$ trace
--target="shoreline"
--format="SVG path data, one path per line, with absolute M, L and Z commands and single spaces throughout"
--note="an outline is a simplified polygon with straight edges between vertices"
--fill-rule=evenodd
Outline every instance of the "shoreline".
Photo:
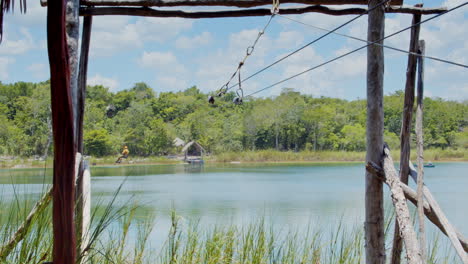
M 338 165 L 349 164 L 364 164 L 365 160 L 258 160 L 254 161 L 250 160 L 242 161 L 235 160 L 227 161 L 220 161 L 207 159 L 204 164 L 213 165 L 243 165 L 241 164 L 250 165 L 260 164 L 271 165 L 275 164 L 282 165 L 292 164 L 315 165 L 319 165 L 334 164 Z M 171 160 L 163 161 L 141 161 L 136 158 L 136 160 L 128 160 L 130 161 L 117 164 L 110 162 L 93 162 L 90 164 L 92 168 L 115 167 L 149 166 L 185 165 L 189 164 L 182 161 Z M 0 170 L 43 169 L 52 169 L 52 160 L 48 160 L 46 165 L 45 161 L 23 162 L 17 162 L 20 160 L 13 160 L 10 162 L 0 161 Z M 468 159 L 452 158 L 446 158 L 435 161 L 430 161 L 433 163 L 464 163 L 468 162 Z M 398 161 L 394 162 L 398 164 Z

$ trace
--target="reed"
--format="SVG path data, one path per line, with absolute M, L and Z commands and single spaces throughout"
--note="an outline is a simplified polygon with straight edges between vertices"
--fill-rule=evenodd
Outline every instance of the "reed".
M 151 246 L 150 235 L 155 225 L 155 216 L 151 214 L 139 215 L 141 208 L 132 198 L 117 207 L 116 201 L 122 187 L 122 184 L 109 199 L 99 199 L 95 201 L 92 217 L 91 239 L 79 256 L 81 263 L 113 264 L 117 263 L 154 264 L 196 264 L 200 263 L 213 264 L 303 264 L 307 263 L 354 264 L 364 262 L 364 237 L 362 225 L 348 226 L 342 217 L 330 227 L 310 224 L 302 229 L 282 227 L 278 228 L 266 221 L 264 217 L 260 217 L 249 224 L 240 226 L 230 224 L 202 227 L 198 221 L 183 222 L 174 209 L 171 213 L 171 226 L 165 242 L 159 250 Z M 25 238 L 6 259 L 0 261 L 0 263 L 40 263 L 51 260 L 52 240 L 51 212 L 50 208 L 45 213 L 38 215 Z M 33 199 L 20 199 L 18 194 L 11 203 L 0 202 L 1 213 L 0 218 L 0 243 L 4 244 L 24 218 L 33 203 Z M 435 237 L 428 249 L 429 263 L 459 263 L 447 243 L 441 243 L 439 237 Z M 393 226 L 391 210 L 388 210 L 385 233 L 388 245 Z

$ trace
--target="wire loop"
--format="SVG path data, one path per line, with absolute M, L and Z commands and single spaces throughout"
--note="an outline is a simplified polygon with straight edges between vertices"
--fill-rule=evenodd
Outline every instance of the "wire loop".
M 271 12 L 272 16 L 273 15 L 279 14 L 279 6 L 280 4 L 279 0 L 273 0 Z
M 252 46 L 250 46 L 248 47 L 246 52 L 247 56 L 249 56 L 253 53 L 254 49 L 254 47 Z

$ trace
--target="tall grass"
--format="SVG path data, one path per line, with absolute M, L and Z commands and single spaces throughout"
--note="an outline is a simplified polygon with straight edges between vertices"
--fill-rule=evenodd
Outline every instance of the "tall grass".
M 351 226 L 345 225 L 344 219 L 338 220 L 330 229 L 322 225 L 309 225 L 303 229 L 289 229 L 285 227 L 277 228 L 261 217 L 249 224 L 240 226 L 229 224 L 202 227 L 199 222 L 183 222 L 174 210 L 171 214 L 171 225 L 165 242 L 159 250 L 151 246 L 150 235 L 155 225 L 154 215 L 138 216 L 139 206 L 130 200 L 117 207 L 115 202 L 120 191 L 121 186 L 113 195 L 111 199 L 106 201 L 102 200 L 94 207 L 92 217 L 91 239 L 79 256 L 80 263 L 119 264 L 133 263 L 138 264 L 262 264 L 317 264 L 321 263 L 338 264 L 355 264 L 364 262 L 364 238 L 363 229 L 361 225 Z M 50 208 L 46 212 L 36 217 L 26 237 L 5 260 L 0 260 L 0 263 L 40 263 L 51 260 L 52 248 L 52 229 Z M 16 197 L 14 202 L 0 205 L 2 212 L 0 219 L 0 241 L 3 245 L 15 231 L 32 205 L 31 200 L 24 201 Z M 454 264 L 459 262 L 454 253 L 436 238 L 428 250 L 429 264 Z M 385 234 L 388 246 L 392 244 L 389 238 L 393 232 L 392 214 L 387 214 Z
M 365 156 L 364 152 L 319 151 L 316 152 L 312 151 L 304 151 L 298 152 L 270 150 L 260 150 L 256 151 L 230 152 L 220 153 L 206 158 L 210 161 L 219 162 L 230 162 L 234 161 L 249 162 L 322 162 L 333 161 L 344 162 L 363 161 Z
M 302 151 L 298 152 L 270 150 L 256 150 L 258 151 L 226 152 L 207 157 L 208 161 L 219 162 L 231 162 L 235 161 L 244 162 L 364 162 L 365 158 L 365 152 L 339 151 Z M 425 161 L 468 161 L 468 149 L 429 149 L 424 152 Z M 399 160 L 400 152 L 397 148 L 391 152 L 395 160 Z M 411 153 L 411 159 L 416 160 L 416 152 L 414 149 Z

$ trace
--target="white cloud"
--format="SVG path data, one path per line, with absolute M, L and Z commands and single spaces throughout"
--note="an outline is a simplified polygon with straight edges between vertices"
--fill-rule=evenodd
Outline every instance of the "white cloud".
M 0 79 L 4 80 L 8 79 L 9 76 L 8 71 L 9 65 L 14 63 L 16 61 L 12 58 L 6 57 L 0 57 Z
M 45 64 L 39 63 L 35 63 L 28 66 L 27 70 L 31 72 L 33 76 L 39 79 L 43 80 L 48 79 L 49 72 L 48 71 L 48 66 Z
M 14 36 L 9 35 L 10 31 L 4 32 L 6 33 L 3 37 L 3 41 L 0 46 L 0 55 L 20 55 L 25 53 L 34 48 L 34 43 L 33 38 L 27 28 L 21 27 L 19 30 L 19 34 L 11 34 L 16 36 L 16 40 L 12 40 Z
M 138 61 L 141 66 L 145 68 L 155 69 L 156 70 L 163 73 L 180 74 L 186 72 L 185 67 L 180 63 L 178 61 L 175 55 L 171 52 L 148 52 L 144 51 L 142 55 Z
M 342 80 L 345 78 L 359 77 L 357 76 L 366 77 L 367 62 L 366 51 L 364 48 L 363 50 L 353 53 L 338 60 L 330 63 L 328 67 L 333 73 L 331 74 L 334 76 L 339 76 L 339 78 L 334 78 L 338 81 Z M 346 48 L 341 48 L 335 52 L 335 56 L 339 56 L 345 54 L 353 50 Z
M 260 29 L 249 29 L 230 34 L 227 47 L 217 49 L 210 54 L 206 54 L 197 61 L 197 70 L 195 74 L 199 88 L 206 92 L 216 90 L 226 83 L 239 64 L 245 57 L 247 48 L 253 44 L 259 33 Z M 274 42 L 269 35 L 265 34 L 259 40 L 251 56 L 248 57 L 241 71 L 241 77 L 246 77 L 264 65 L 268 54 L 276 50 Z M 246 85 L 251 89 L 259 85 L 250 79 Z M 230 84 L 237 84 L 237 76 Z M 269 60 L 273 60 L 272 56 Z
M 161 76 L 157 78 L 156 79 L 156 85 L 157 87 L 161 87 L 162 90 L 167 91 L 177 91 L 184 90 L 188 88 L 188 85 L 186 81 L 182 79 L 176 77 L 168 76 Z
M 149 42 L 155 42 L 162 43 L 175 37 L 183 31 L 192 28 L 192 22 L 190 21 L 177 18 L 139 18 L 135 19 L 116 17 L 111 19 L 106 17 L 102 18 L 96 18 L 92 25 L 96 25 L 91 38 L 91 47 L 90 51 L 92 56 L 110 56 L 121 50 L 143 47 L 144 43 Z
M 201 47 L 199 46 L 204 46 L 210 44 L 213 40 L 212 34 L 209 32 L 204 32 L 199 35 L 192 37 L 192 38 L 184 36 L 178 38 L 175 43 L 176 47 L 176 48 L 183 49 L 193 49 Z
M 304 33 L 302 33 L 298 31 L 281 31 L 277 39 L 275 41 L 275 48 L 280 48 L 291 49 L 296 47 L 302 43 L 304 39 Z
M 88 85 L 101 85 L 107 87 L 112 91 L 117 91 L 115 90 L 119 87 L 119 83 L 118 80 L 114 78 L 110 78 L 99 75 L 101 74 L 96 74 L 96 75 L 92 77 L 87 80 Z

